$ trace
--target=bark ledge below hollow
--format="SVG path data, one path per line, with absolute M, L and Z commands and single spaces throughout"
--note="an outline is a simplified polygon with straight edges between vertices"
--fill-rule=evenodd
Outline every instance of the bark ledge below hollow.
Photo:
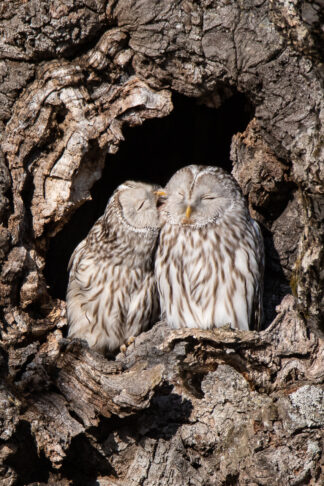
M 96 480 L 99 484 L 134 485 L 224 485 L 231 481 L 237 484 L 319 484 L 323 454 L 324 399 L 323 378 L 323 343 L 313 333 L 309 333 L 296 311 L 293 297 L 287 296 L 278 310 L 278 317 L 269 329 L 261 332 L 234 331 L 226 327 L 215 331 L 189 330 L 173 331 L 163 322 L 157 324 L 149 331 L 140 335 L 127 351 L 111 361 L 89 350 L 83 342 L 63 340 L 59 331 L 54 331 L 36 353 L 32 361 L 14 383 L 15 396 L 2 392 L 2 400 L 8 404 L 2 417 L 3 423 L 2 434 L 26 420 L 30 425 L 30 432 L 49 478 L 59 484 L 90 484 Z M 5 468 L 12 467 L 18 477 L 22 474 L 21 449 L 13 435 L 6 445 Z M 7 468 L 8 479 L 14 473 Z

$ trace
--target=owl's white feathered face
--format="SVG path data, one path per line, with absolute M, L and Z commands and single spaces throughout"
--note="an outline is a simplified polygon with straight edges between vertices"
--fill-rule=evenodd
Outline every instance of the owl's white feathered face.
M 131 181 L 127 181 L 119 186 L 116 191 L 116 201 L 118 205 L 119 213 L 120 217 L 128 224 L 132 227 L 138 229 L 158 229 L 160 225 L 159 221 L 159 217 L 157 209 L 157 196 L 155 192 L 158 188 L 158 186 L 148 184 L 140 182 Z
M 164 203 L 160 211 L 162 223 L 167 222 L 173 224 L 202 226 L 216 220 L 231 208 L 238 195 L 240 196 L 240 191 L 232 177 L 219 167 L 190 165 L 181 169 L 174 174 L 166 186 Z

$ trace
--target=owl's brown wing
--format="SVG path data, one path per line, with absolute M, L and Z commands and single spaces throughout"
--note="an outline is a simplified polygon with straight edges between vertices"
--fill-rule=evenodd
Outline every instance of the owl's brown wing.
M 256 255 L 258 264 L 259 272 L 256 279 L 257 280 L 255 290 L 253 303 L 251 325 L 251 329 L 259 331 L 262 330 L 263 318 L 263 289 L 264 285 L 263 281 L 264 279 L 265 257 L 264 243 L 262 234 L 261 229 L 258 223 L 254 220 L 252 220 L 254 228 L 256 232 L 257 242 L 256 251 Z
M 86 245 L 86 239 L 83 239 L 78 245 L 73 252 L 69 260 L 67 269 L 70 273 L 73 272 L 76 266 L 80 260 L 81 256 L 82 256 L 83 250 Z
M 85 248 L 88 252 L 94 249 L 94 253 L 96 250 L 96 243 L 100 238 L 103 231 L 103 217 L 101 216 L 94 225 L 91 229 L 86 238 L 79 243 L 73 252 L 69 260 L 67 269 L 69 272 L 73 272 L 83 256 L 84 250 Z M 105 233 L 105 237 L 107 237 L 108 231 L 106 228 Z
M 252 307 L 251 326 L 251 330 L 261 331 L 262 330 L 263 318 L 263 301 L 262 297 L 263 289 L 263 282 L 262 285 L 258 285 L 255 290 L 253 302 Z

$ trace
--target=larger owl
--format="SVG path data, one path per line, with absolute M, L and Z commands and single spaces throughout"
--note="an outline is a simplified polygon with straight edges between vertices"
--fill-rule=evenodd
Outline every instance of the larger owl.
M 154 275 L 153 255 L 159 231 L 159 219 L 156 204 L 155 186 L 139 182 L 127 181 L 116 189 L 108 203 L 105 212 L 94 225 L 87 236 L 77 247 L 71 257 L 69 265 L 70 272 L 67 293 L 67 313 L 69 328 L 69 337 L 85 339 L 89 346 L 101 352 L 108 350 L 113 351 L 130 338 L 145 330 L 151 321 L 158 317 L 158 297 Z
M 230 323 L 232 328 L 246 330 L 250 328 L 259 328 L 262 320 L 262 303 L 264 256 L 263 240 L 259 226 L 250 216 L 246 202 L 237 183 L 232 176 L 219 167 L 191 165 L 178 170 L 170 180 L 165 189 L 165 201 L 160 210 L 160 217 L 162 225 L 155 264 L 155 270 L 158 286 L 162 315 L 173 328 L 187 327 L 209 329 Z

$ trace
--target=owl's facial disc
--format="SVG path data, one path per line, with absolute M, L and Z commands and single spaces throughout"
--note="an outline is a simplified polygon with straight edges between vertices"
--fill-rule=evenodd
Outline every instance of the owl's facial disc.
M 182 223 L 185 224 L 192 224 L 203 223 L 207 220 L 214 219 L 219 212 L 220 206 L 224 206 L 224 201 L 221 201 L 222 198 L 215 195 L 208 194 L 204 194 L 195 198 L 191 198 L 187 206 L 183 206 L 184 213 Z M 215 201 L 218 199 L 218 202 Z
M 194 174 L 189 170 L 184 169 L 177 172 L 170 180 L 166 188 L 167 197 L 162 210 L 161 215 L 163 220 L 175 224 L 195 226 L 208 224 L 209 222 L 214 221 L 225 213 L 233 204 L 233 200 L 226 190 L 223 185 L 218 183 L 217 177 L 211 172 L 202 172 Z
M 157 229 L 160 227 L 157 206 L 157 199 L 154 193 L 158 188 L 156 186 L 152 186 L 148 184 L 137 182 L 131 182 L 131 187 L 127 187 L 120 192 L 119 197 L 119 202 L 121 209 L 121 216 L 130 226 L 138 229 L 153 228 Z

